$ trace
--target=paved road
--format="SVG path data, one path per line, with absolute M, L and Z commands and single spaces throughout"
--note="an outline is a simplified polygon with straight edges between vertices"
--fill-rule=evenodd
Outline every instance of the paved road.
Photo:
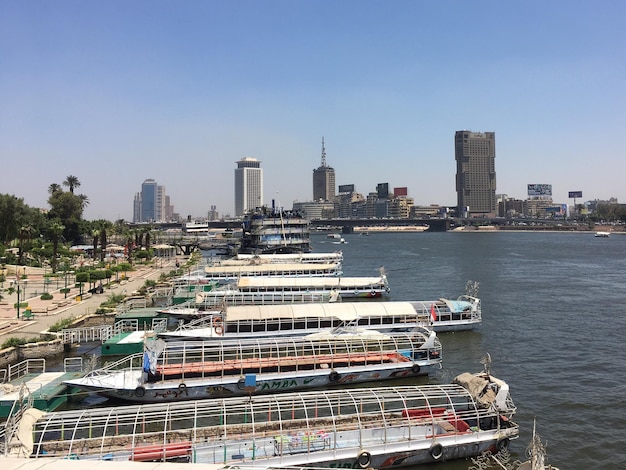
M 27 299 L 29 308 L 35 312 L 32 320 L 23 320 L 24 309 L 20 309 L 20 320 L 17 319 L 17 310 L 13 307 L 17 300 L 17 293 L 10 295 L 5 291 L 3 295 L 4 301 L 0 308 L 0 345 L 7 339 L 12 337 L 29 339 L 35 337 L 44 332 L 51 326 L 63 319 L 71 317 L 77 318 L 83 315 L 95 312 L 102 302 L 111 294 L 121 293 L 125 291 L 129 295 L 143 286 L 148 279 L 157 280 L 163 272 L 168 273 L 175 268 L 175 260 L 164 260 L 157 268 L 150 266 L 138 267 L 136 271 L 127 273 L 129 278 L 124 284 L 120 284 L 116 289 L 105 289 L 103 294 L 95 294 L 87 298 L 83 298 L 79 301 L 73 300 L 66 305 L 44 313 L 37 313 L 37 311 L 50 306 L 55 301 L 64 300 L 65 295 L 56 290 L 51 289 L 49 292 L 54 295 L 52 301 L 42 301 L 39 296 Z M 67 300 L 72 299 L 78 294 L 78 289 L 74 288 L 67 296 Z

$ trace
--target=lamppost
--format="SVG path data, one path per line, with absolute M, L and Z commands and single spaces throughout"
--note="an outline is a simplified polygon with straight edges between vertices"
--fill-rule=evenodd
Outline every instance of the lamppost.
M 18 276 L 16 276 L 16 283 L 17 303 L 17 320 L 21 319 L 20 318 L 20 304 L 21 300 L 20 295 L 21 291 L 20 286 L 20 281 Z
M 67 277 L 68 273 L 66 268 L 65 266 L 64 273 L 65 284 L 64 287 L 64 298 L 67 299 L 67 291 L 68 293 L 67 284 Z

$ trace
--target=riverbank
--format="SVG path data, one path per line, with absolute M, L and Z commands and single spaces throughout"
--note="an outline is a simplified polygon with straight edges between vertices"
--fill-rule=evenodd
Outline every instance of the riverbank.
M 57 286 L 49 286 L 47 292 L 52 295 L 52 300 L 41 300 L 41 293 L 33 289 L 30 294 L 26 288 L 26 298 L 20 298 L 20 303 L 27 306 L 20 307 L 19 314 L 15 305 L 17 301 L 17 291 L 10 294 L 5 290 L 3 294 L 3 300 L 0 304 L 0 344 L 4 343 L 8 338 L 31 339 L 46 334 L 49 328 L 60 321 L 70 318 L 77 318 L 93 314 L 107 298 L 110 294 L 122 294 L 130 296 L 144 286 L 147 280 L 158 280 L 162 273 L 167 274 L 176 268 L 176 260 L 163 258 L 148 265 L 136 265 L 135 270 L 127 273 L 126 279 L 103 288 L 103 292 L 96 294 L 84 293 L 80 296 L 80 291 L 72 284 L 67 293 L 62 292 Z M 37 268 L 26 268 L 27 279 L 34 284 L 39 274 L 32 270 Z M 25 317 L 27 309 L 32 314 Z M 20 267 L 20 272 L 25 268 Z

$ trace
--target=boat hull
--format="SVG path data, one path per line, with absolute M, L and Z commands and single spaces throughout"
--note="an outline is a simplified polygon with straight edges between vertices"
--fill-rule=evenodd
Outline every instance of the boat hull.
M 66 382 L 66 384 L 108 397 L 135 403 L 154 403 L 254 395 L 281 392 L 292 392 L 315 388 L 323 388 L 327 387 L 429 375 L 434 367 L 440 368 L 440 362 L 425 361 L 416 363 L 408 362 L 371 366 L 313 370 L 300 373 L 250 374 L 213 378 L 198 378 L 170 380 L 159 382 L 144 382 L 145 373 L 140 370 L 128 371 L 120 371 L 109 376 L 90 376 Z

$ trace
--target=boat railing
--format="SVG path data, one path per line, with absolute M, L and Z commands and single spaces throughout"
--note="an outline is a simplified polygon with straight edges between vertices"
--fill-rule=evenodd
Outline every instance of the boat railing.
M 156 382 L 170 379 L 172 377 L 204 377 L 251 373 L 269 370 L 285 371 L 319 369 L 359 365 L 390 364 L 407 363 L 407 367 L 422 361 L 437 363 L 441 362 L 442 352 L 441 343 L 435 338 L 428 339 L 423 334 L 406 334 L 384 335 L 377 336 L 335 335 L 319 338 L 298 337 L 239 340 L 205 341 L 186 341 L 168 342 L 157 360 L 155 369 L 158 373 L 150 380 Z M 111 367 L 118 368 L 120 364 L 116 363 Z
M 101 368 L 94 369 L 87 374 L 89 376 L 95 376 L 104 375 L 109 373 L 113 370 L 131 370 L 143 367 L 143 353 L 137 353 L 130 355 L 126 356 L 113 362 L 109 362 L 105 363 Z
M 28 359 L 12 365 L 9 365 L 8 370 L 8 374 L 7 379 L 9 382 L 30 374 L 44 373 L 46 369 L 46 361 L 42 358 L 37 359 Z
M 457 298 L 455 302 L 462 302 L 467 307 L 460 310 L 452 310 L 448 304 L 447 299 L 441 299 L 433 301 L 411 302 L 416 311 L 419 322 L 424 323 L 429 323 L 434 315 L 437 321 L 456 321 L 460 320 L 476 322 L 481 320 L 481 308 L 479 299 L 463 295 Z

